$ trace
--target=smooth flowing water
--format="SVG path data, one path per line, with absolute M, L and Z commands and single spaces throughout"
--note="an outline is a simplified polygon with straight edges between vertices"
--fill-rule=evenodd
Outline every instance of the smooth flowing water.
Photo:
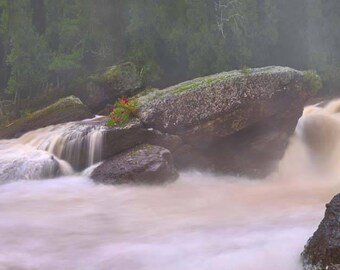
M 340 190 L 338 137 L 340 125 L 338 113 L 339 102 L 334 102 L 325 108 L 309 107 L 300 121 L 295 134 L 277 172 L 264 180 L 256 180 L 194 172 L 182 172 L 179 181 L 163 186 L 111 186 L 97 185 L 84 175 L 63 176 L 57 179 L 4 182 L 0 187 L 0 269 L 54 269 L 181 270 L 301 270 L 300 254 L 306 242 L 316 229 L 324 214 L 325 204 Z M 36 136 L 23 142 L 23 137 L 17 140 L 0 142 L 0 170 L 5 160 L 16 153 L 38 151 L 43 155 L 47 153 L 31 142 Z M 89 142 L 89 149 L 97 149 Z M 94 137 L 100 137 L 95 128 Z M 30 151 L 20 149 L 30 147 Z M 52 151 L 49 146 L 45 150 Z

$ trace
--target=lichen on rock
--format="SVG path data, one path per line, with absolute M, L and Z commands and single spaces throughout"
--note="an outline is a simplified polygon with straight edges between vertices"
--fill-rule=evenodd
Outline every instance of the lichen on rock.
M 309 83 L 313 96 L 314 94 L 315 96 L 322 87 L 322 81 L 320 77 L 317 73 L 316 71 L 312 70 L 306 70 L 308 71 L 304 71 L 304 76 L 305 80 Z
M 263 167 L 272 167 L 273 161 L 281 158 L 288 143 L 288 138 L 294 131 L 297 122 L 302 113 L 305 102 L 314 94 L 314 86 L 304 73 L 287 67 L 270 67 L 252 69 L 245 74 L 241 71 L 235 71 L 225 72 L 192 80 L 161 90 L 154 90 L 138 97 L 139 109 L 138 115 L 145 127 L 178 136 L 187 144 L 199 151 L 204 159 L 211 160 L 212 166 L 220 168 L 225 172 L 243 173 L 247 170 L 256 173 L 265 171 Z M 239 156 L 238 160 L 235 156 Z

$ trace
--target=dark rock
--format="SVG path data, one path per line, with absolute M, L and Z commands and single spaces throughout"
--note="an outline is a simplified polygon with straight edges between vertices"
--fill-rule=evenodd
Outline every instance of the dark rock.
M 156 90 L 138 98 L 140 106 L 139 116 L 146 128 L 153 128 L 162 132 L 178 136 L 194 150 L 192 155 L 180 156 L 180 164 L 187 164 L 191 167 L 199 167 L 203 162 L 211 169 L 222 172 L 264 177 L 275 167 L 276 163 L 283 155 L 290 137 L 294 131 L 298 120 L 302 114 L 305 101 L 316 92 L 313 87 L 320 78 L 316 75 L 312 77 L 305 73 L 288 68 L 280 67 L 268 67 L 264 68 L 249 70 L 249 72 L 235 71 L 218 74 L 185 82 L 161 91 Z M 177 154 L 173 156 L 177 161 Z
M 105 126 L 103 145 L 103 151 L 102 155 L 103 160 L 104 160 L 122 152 L 130 149 L 141 144 L 146 143 L 150 135 L 152 135 L 152 132 L 144 128 L 140 121 L 137 119 L 132 119 L 130 122 L 123 126 L 118 126 L 110 128 L 110 127 Z M 103 121 L 107 122 L 108 118 L 104 118 Z
M 330 266 L 327 270 L 340 270 L 340 264 L 336 265 L 334 265 Z
M 326 205 L 326 211 L 325 216 L 314 235 L 310 238 L 302 254 L 302 257 L 305 269 L 311 269 L 312 266 L 315 269 L 327 269 L 327 267 L 333 265 L 333 269 L 339 269 L 339 266 L 335 266 L 340 264 L 340 194 L 336 195 L 330 203 Z
M 112 104 L 108 104 L 104 107 L 105 108 L 97 113 L 98 115 L 107 116 L 113 111 L 114 107 L 114 105 Z
M 145 141 L 148 144 L 161 146 L 171 151 L 172 153 L 175 152 L 183 147 L 183 142 L 181 138 L 179 136 L 167 134 L 164 134 L 156 130 L 151 129 L 147 129 L 148 135 Z
M 0 139 L 6 139 L 18 137 L 27 132 L 30 131 L 52 125 L 74 121 L 79 121 L 84 119 L 93 117 L 93 115 L 83 103 L 77 97 L 71 96 L 66 98 L 61 99 L 55 103 L 41 110 L 37 111 L 26 117 L 22 118 L 18 120 L 6 127 L 0 128 Z
M 129 121 L 126 125 L 113 127 L 111 128 L 106 126 L 106 122 L 110 118 L 106 117 L 98 121 L 98 124 L 105 126 L 104 129 L 103 150 L 102 157 L 103 160 L 107 159 L 115 155 L 139 145 L 144 144 L 149 144 L 161 146 L 170 150 L 170 151 L 174 151 L 182 146 L 182 140 L 177 136 L 172 135 L 164 134 L 158 131 L 151 129 L 146 129 L 142 124 L 139 119 L 136 118 Z
M 179 176 L 174 166 L 170 151 L 162 147 L 150 145 L 143 145 L 122 153 L 106 161 L 92 172 L 91 176 L 97 183 L 114 184 L 125 184 L 129 183 L 140 184 L 158 184 L 170 181 L 174 181 Z
M 135 65 L 131 62 L 127 62 L 119 65 L 107 68 L 104 72 L 90 77 L 91 81 L 88 86 L 86 91 L 81 94 L 81 98 L 88 107 L 95 112 L 97 112 L 101 110 L 108 104 L 114 103 L 119 97 L 124 96 L 130 96 L 136 94 L 142 86 L 142 81 L 140 77 L 137 69 Z

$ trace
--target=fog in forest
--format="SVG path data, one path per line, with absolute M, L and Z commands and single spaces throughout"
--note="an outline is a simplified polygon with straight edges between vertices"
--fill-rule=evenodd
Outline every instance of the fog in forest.
M 2 0 L 0 4 L 1 25 L 0 40 L 0 95 L 2 102 L 1 123 L 5 124 L 17 117 L 40 107 L 41 100 L 48 103 L 59 97 L 81 92 L 93 75 L 119 63 L 130 61 L 136 64 L 145 84 L 162 88 L 195 77 L 236 69 L 274 65 L 287 66 L 302 70 L 312 69 L 317 71 L 323 76 L 325 93 L 336 94 L 340 55 L 337 51 L 340 40 L 339 20 L 340 2 L 335 0 L 181 0 L 113 0 L 71 0 L 67 1 L 57 0 Z M 15 109 L 9 105 L 11 101 L 16 103 Z

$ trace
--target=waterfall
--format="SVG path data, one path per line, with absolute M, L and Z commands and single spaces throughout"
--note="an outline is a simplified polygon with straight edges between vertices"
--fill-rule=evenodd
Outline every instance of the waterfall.
M 90 120 L 86 120 L 78 122 L 72 122 L 43 128 L 29 132 L 17 139 L 0 141 L 0 169 L 3 173 L 0 179 L 4 180 L 13 177 L 13 179 L 34 179 L 49 178 L 54 176 L 71 174 L 75 171 L 80 171 L 102 160 L 102 147 L 105 130 L 105 126 L 96 119 Z M 11 164 L 15 164 L 12 167 L 13 173 L 9 168 Z
M 95 163 L 100 159 L 105 128 L 94 120 L 57 125 L 30 132 L 17 139 L 0 142 L 0 180 L 21 179 L 41 179 L 60 174 L 73 174 L 43 181 L 19 181 L 0 185 L 0 269 L 73 269 L 196 270 L 235 270 L 302 270 L 300 254 L 309 237 L 313 234 L 324 214 L 325 205 L 340 189 L 339 165 L 340 155 L 340 115 L 337 109 L 337 101 L 323 108 L 318 106 L 307 107 L 276 173 L 263 180 L 256 180 L 197 172 L 182 172 L 178 181 L 165 186 L 122 186 L 96 185 L 87 177 L 95 165 L 89 167 L 80 175 L 74 175 L 69 164 L 75 168 Z M 88 149 L 83 153 L 80 147 Z

